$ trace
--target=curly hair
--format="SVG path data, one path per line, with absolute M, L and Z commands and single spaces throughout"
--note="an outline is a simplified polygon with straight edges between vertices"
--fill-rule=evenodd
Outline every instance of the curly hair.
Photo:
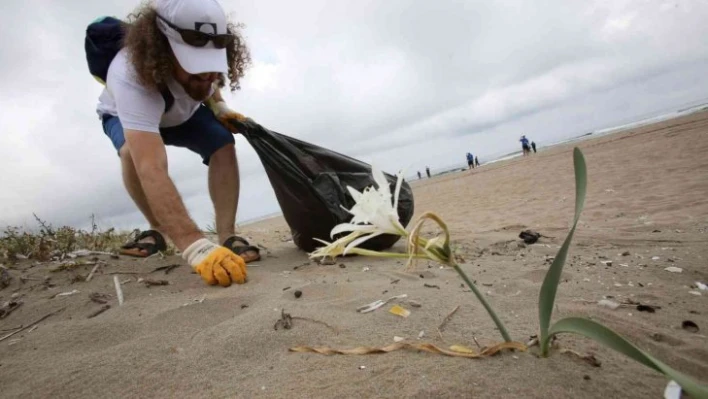
M 147 0 L 128 16 L 124 26 L 125 32 L 123 45 L 126 49 L 135 69 L 139 83 L 148 88 L 155 88 L 164 83 L 171 77 L 174 66 L 174 57 L 168 41 L 157 25 L 157 12 Z M 250 54 L 244 40 L 239 31 L 244 25 L 229 22 L 227 26 L 227 32 L 234 35 L 235 39 L 227 49 L 228 76 L 231 92 L 240 89 L 240 81 L 251 61 Z M 221 73 L 217 84 L 222 89 L 225 85 L 225 75 Z

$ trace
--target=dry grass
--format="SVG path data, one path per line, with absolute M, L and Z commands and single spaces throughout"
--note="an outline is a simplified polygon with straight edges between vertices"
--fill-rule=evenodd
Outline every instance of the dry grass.
M 11 262 L 26 259 L 31 259 L 39 261 L 47 261 L 57 257 L 62 258 L 73 251 L 82 250 L 99 251 L 117 253 L 121 245 L 133 239 L 139 230 L 127 231 L 117 231 L 113 228 L 101 231 L 92 216 L 92 229 L 88 231 L 68 226 L 64 226 L 56 228 L 42 220 L 35 215 L 39 228 L 35 231 L 26 231 L 18 227 L 8 226 L 0 235 L 0 260 Z M 165 255 L 170 255 L 174 253 L 174 247 L 168 244 L 168 249 Z

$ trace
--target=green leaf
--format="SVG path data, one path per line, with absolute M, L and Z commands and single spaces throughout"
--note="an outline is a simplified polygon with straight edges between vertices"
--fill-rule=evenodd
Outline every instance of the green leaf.
M 609 347 L 629 357 L 638 362 L 663 374 L 677 382 L 680 386 L 694 398 L 708 398 L 708 387 L 700 385 L 691 378 L 677 371 L 643 351 L 610 329 L 598 323 L 587 319 L 574 317 L 568 317 L 560 320 L 553 325 L 548 332 L 550 337 L 560 333 L 572 333 L 579 334 L 592 339 Z
M 540 339 L 541 351 L 543 356 L 547 355 L 549 338 L 548 332 L 557 290 L 563 267 L 565 263 L 569 247 L 571 242 L 581 213 L 584 206 L 587 182 L 587 172 L 584 157 L 580 149 L 576 147 L 574 150 L 574 164 L 576 189 L 575 216 L 572 228 L 557 254 L 544 279 L 539 296 L 539 309 Z

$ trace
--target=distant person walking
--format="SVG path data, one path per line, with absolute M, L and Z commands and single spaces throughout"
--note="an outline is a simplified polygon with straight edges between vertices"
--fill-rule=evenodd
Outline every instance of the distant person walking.
M 417 174 L 419 179 L 422 179 L 422 176 L 420 171 L 418 171 Z
M 426 173 L 428 178 L 432 177 L 431 176 L 429 167 L 426 166 Z
M 536 150 L 536 145 L 534 141 L 532 141 L 531 144 L 531 145 L 534 153 L 538 152 Z
M 525 156 L 529 155 L 531 150 L 529 144 L 529 142 L 525 135 L 522 135 L 520 141 L 522 144 L 523 155 Z
M 475 156 L 475 161 L 476 167 L 479 167 L 480 166 L 479 162 L 478 157 Z
M 469 153 L 466 154 L 468 166 L 468 169 L 470 169 L 474 168 L 474 158 L 473 154 Z

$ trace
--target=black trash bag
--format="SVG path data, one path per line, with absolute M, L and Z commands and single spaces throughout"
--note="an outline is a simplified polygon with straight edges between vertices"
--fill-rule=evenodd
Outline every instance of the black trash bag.
M 370 165 L 350 157 L 335 152 L 267 129 L 249 119 L 245 122 L 230 121 L 253 147 L 264 167 L 286 221 L 290 228 L 295 246 L 310 253 L 324 244 L 313 239 L 317 238 L 329 242 L 333 240 L 329 234 L 337 224 L 350 222 L 352 217 L 344 208 L 349 209 L 356 203 L 345 187 L 350 186 L 360 191 L 370 186 L 375 186 Z M 407 182 L 403 181 L 401 186 L 398 204 L 399 221 L 405 228 L 413 217 L 414 209 L 414 202 L 412 190 Z M 398 240 L 399 236 L 385 234 L 368 240 L 358 247 L 379 251 L 392 247 Z M 395 190 L 396 176 L 384 173 L 389 182 L 391 193 Z

